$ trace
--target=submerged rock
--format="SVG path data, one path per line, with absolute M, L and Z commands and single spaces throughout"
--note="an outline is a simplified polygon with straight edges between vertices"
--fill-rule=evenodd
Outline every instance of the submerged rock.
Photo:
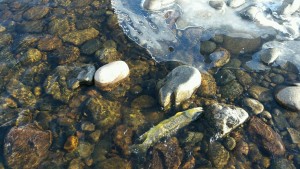
M 82 30 L 78 30 L 70 32 L 62 36 L 63 41 L 65 42 L 69 42 L 75 45 L 80 45 L 89 40 L 93 39 L 97 37 L 99 33 L 99 31 L 93 28 L 89 28 L 89 29 Z
M 250 121 L 248 130 L 250 133 L 255 142 L 259 145 L 260 145 L 266 150 L 273 155 L 284 155 L 285 151 L 285 147 L 281 138 L 278 133 L 277 133 L 269 126 L 260 119 L 254 116 L 255 117 L 252 117 Z
M 285 107 L 296 111 L 300 111 L 300 94 L 299 96 L 300 90 L 300 86 L 289 86 L 291 87 L 286 87 L 278 91 L 275 95 L 276 101 L 278 102 Z
M 95 84 L 98 87 L 103 90 L 108 91 L 112 89 L 117 86 L 119 82 L 123 80 L 127 77 L 129 76 L 129 68 L 126 62 L 122 61 L 114 61 L 99 68 L 96 72 L 94 76 Z
M 280 54 L 280 49 L 278 48 L 267 48 L 269 49 L 264 49 L 257 53 L 257 55 L 259 55 L 261 61 L 267 64 L 270 64 L 274 62 L 278 57 L 281 53 Z
M 121 104 L 118 102 L 113 102 L 103 98 L 100 96 L 98 97 L 94 97 L 89 99 L 86 106 L 87 110 L 89 110 L 95 122 L 96 126 L 98 126 L 101 128 L 101 132 L 104 133 L 110 128 L 114 126 L 121 118 L 120 110 L 121 108 Z
M 50 9 L 49 7 L 43 6 L 36 6 L 32 7 L 23 13 L 23 18 L 29 20 L 37 20 L 42 18 L 46 15 L 47 15 Z
M 204 115 L 207 122 L 214 135 L 213 135 L 211 139 L 214 140 L 218 139 L 223 137 L 242 124 L 247 120 L 249 116 L 247 112 L 243 109 L 235 106 L 223 104 L 216 103 L 210 106 L 209 106 Z
M 248 108 L 249 112 L 253 113 L 253 114 L 257 115 L 263 112 L 264 108 L 263 104 L 261 103 L 257 100 L 250 98 L 244 98 L 243 101 L 243 103 L 247 110 Z
M 7 85 L 7 92 L 21 104 L 24 106 L 34 106 L 37 101 L 36 98 L 32 92 L 29 86 L 25 86 L 24 84 L 19 81 L 15 79 L 11 79 Z
M 212 67 L 221 67 L 228 63 L 230 59 L 231 55 L 230 54 L 227 50 L 223 48 L 219 48 L 209 55 L 210 60 L 212 61 L 211 66 Z
M 85 64 L 80 65 L 72 64 L 71 65 L 67 65 L 61 66 L 56 67 L 53 73 L 54 74 L 49 75 L 45 81 L 44 84 L 45 89 L 46 93 L 51 95 L 56 99 L 66 103 L 70 100 L 70 98 L 77 92 L 73 90 L 77 88 L 82 84 L 91 84 L 95 70 L 95 68 L 93 65 Z
M 24 126 L 18 127 L 14 127 L 10 130 L 5 139 L 4 148 L 4 154 L 6 161 L 7 165 L 11 168 L 21 168 L 28 169 L 37 168 L 42 161 L 48 156 L 48 150 L 52 142 L 52 136 L 50 131 L 44 131 L 39 128 L 34 124 L 29 124 Z
M 44 51 L 51 51 L 61 47 L 62 45 L 62 41 L 56 36 L 46 36 L 42 38 L 41 38 L 38 43 L 38 49 Z
M 271 168 L 274 169 L 296 169 L 296 168 L 293 164 L 293 162 L 288 160 L 284 158 L 274 158 L 272 161 Z
M 160 169 L 162 165 L 163 166 L 166 166 L 166 168 L 180 168 L 180 166 L 182 162 L 183 156 L 183 152 L 180 147 L 178 141 L 175 137 L 173 137 L 169 139 L 164 143 L 160 143 L 154 146 L 152 154 L 152 157 L 149 163 L 147 168 L 152 169 Z
M 213 165 L 217 168 L 222 168 L 227 164 L 230 157 L 229 152 L 225 149 L 223 145 L 217 142 L 214 142 L 209 145 L 208 154 L 209 157 Z
M 159 103 L 165 108 L 166 108 L 171 105 L 169 104 L 175 104 L 173 105 L 178 106 L 181 102 L 186 100 L 190 98 L 197 88 L 200 86 L 201 82 L 201 75 L 199 71 L 195 68 L 190 66 L 182 65 L 184 66 L 179 66 L 174 69 L 162 80 L 158 82 L 157 87 L 159 91 Z M 174 102 L 176 103 L 172 103 L 172 100 L 176 101 Z

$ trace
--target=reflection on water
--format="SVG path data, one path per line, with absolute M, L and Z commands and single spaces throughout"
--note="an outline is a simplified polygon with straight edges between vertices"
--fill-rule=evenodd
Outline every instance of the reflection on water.
M 296 63 L 288 62 L 279 66 L 258 62 L 269 69 L 258 72 L 249 69 L 246 62 L 252 59 L 253 54 L 266 47 L 261 45 L 266 41 L 273 40 L 274 37 L 250 39 L 219 34 L 201 39 L 190 41 L 196 33 L 201 33 L 196 29 L 190 29 L 182 34 L 188 41 L 184 47 L 184 51 L 197 50 L 202 62 L 213 62 L 211 69 L 202 74 L 201 86 L 197 89 L 193 96 L 176 107 L 162 110 L 159 101 L 156 84 L 181 63 L 173 62 L 156 63 L 146 51 L 127 38 L 118 23 L 117 17 L 113 12 L 109 0 L 45 0 L 41 1 L 23 0 L 18 1 L 0 0 L 0 131 L 1 144 L 0 168 L 155 168 L 299 168 L 300 160 L 299 145 L 300 141 L 299 90 L 297 83 L 300 79 Z M 174 134 L 163 138 L 148 149 L 147 153 L 133 154 L 130 148 L 133 144 L 140 144 L 137 138 L 152 127 L 169 118 L 179 112 L 196 107 L 204 107 L 203 115 Z M 104 91 L 97 88 L 92 80 L 93 72 L 102 65 L 121 59 L 127 63 L 130 69 L 130 76 L 111 91 Z M 222 105 L 226 111 L 235 106 L 245 109 L 251 118 L 221 139 L 211 142 L 211 138 L 222 124 L 229 128 L 236 121 L 223 112 L 213 111 L 219 117 L 226 117 L 227 122 L 221 118 L 210 119 L 211 105 Z M 167 46 L 166 50 L 173 51 L 176 46 Z M 183 52 L 179 54 L 183 58 L 190 53 Z M 172 126 L 180 121 L 175 120 L 168 123 Z M 168 127 L 164 126 L 161 131 L 169 132 Z

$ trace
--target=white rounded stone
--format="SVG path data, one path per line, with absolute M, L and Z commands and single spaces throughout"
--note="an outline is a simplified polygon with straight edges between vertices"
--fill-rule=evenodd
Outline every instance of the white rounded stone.
M 125 61 L 115 61 L 104 65 L 97 70 L 94 75 L 95 85 L 101 88 L 102 89 L 106 88 L 107 86 L 111 86 L 124 79 L 129 75 L 129 68 Z

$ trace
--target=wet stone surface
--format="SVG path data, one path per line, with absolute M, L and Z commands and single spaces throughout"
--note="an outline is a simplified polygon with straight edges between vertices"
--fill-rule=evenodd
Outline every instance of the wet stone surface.
M 50 131 L 44 131 L 40 129 L 34 124 L 30 124 L 18 127 L 14 127 L 10 130 L 5 139 L 4 150 L 4 155 L 6 159 L 7 165 L 12 168 L 34 168 L 38 167 L 41 162 L 46 158 L 49 152 L 48 151 L 52 142 L 52 137 Z
M 142 7 L 129 0 L 21 0 L 17 1 L 0 0 L 0 139 L 0 152 L 0 169 L 9 168 L 63 168 L 76 169 L 93 168 L 114 169 L 151 168 L 155 169 L 178 168 L 186 169 L 197 168 L 233 168 L 246 169 L 255 168 L 294 169 L 300 167 L 299 142 L 300 118 L 298 102 L 299 72 L 299 50 L 291 55 L 280 46 L 271 47 L 266 42 L 275 39 L 283 34 L 258 37 L 248 34 L 222 33 L 226 26 L 219 32 L 209 29 L 190 28 L 179 30 L 174 23 L 181 22 L 183 17 L 172 5 L 157 11 L 164 13 L 162 23 L 169 23 L 168 28 L 182 44 L 172 45 L 169 34 L 160 34 L 162 49 L 167 51 L 167 55 L 160 54 L 157 47 L 144 49 L 149 43 L 143 39 L 138 43 L 133 37 L 127 37 L 128 32 L 121 30 L 127 25 L 131 33 L 136 32 L 136 36 L 143 36 L 150 32 L 160 33 L 161 28 L 156 18 L 149 15 L 157 12 L 143 10 L 140 19 L 149 30 L 140 34 L 130 13 L 124 9 Z M 93 80 L 95 69 L 107 64 L 121 60 L 127 63 L 130 72 L 129 76 L 105 90 L 97 87 Z M 203 8 L 211 10 L 202 14 L 212 17 L 215 13 L 222 14 L 222 22 L 232 21 L 230 17 L 223 20 L 223 14 L 232 9 L 237 10 L 240 5 L 249 5 L 249 0 L 209 0 L 205 1 L 190 1 L 186 4 L 204 3 L 199 10 Z M 263 13 L 274 18 L 273 13 L 297 16 L 299 12 L 294 10 L 297 1 L 285 1 L 279 11 L 274 11 L 270 8 Z M 188 67 L 176 59 L 193 65 L 202 75 L 187 85 L 180 86 L 191 79 L 185 74 L 183 69 L 173 72 L 178 67 Z M 203 107 L 202 115 L 176 114 L 197 107 Z M 171 103 L 164 108 L 159 93 L 162 87 Z M 158 0 L 146 0 L 149 8 L 165 6 Z M 147 149 L 144 153 L 134 152 L 133 147 L 144 143 Z M 280 64 L 281 54 L 287 54 L 294 57 L 284 64 Z M 251 11 L 240 12 L 244 15 L 255 17 Z M 144 141 L 142 134 L 153 128 Z M 105 77 L 112 77 L 112 70 L 105 72 Z M 298 24 L 287 29 L 297 32 Z M 117 4 L 123 6 L 119 11 L 113 11 Z M 251 117 L 244 121 L 248 115 L 238 107 L 244 108 Z M 123 23 L 119 20 L 118 16 L 124 17 Z M 170 84 L 158 85 L 169 80 Z M 253 64 L 256 71 L 249 69 Z M 258 61 L 247 64 L 255 58 Z M 170 72 L 175 76 L 168 78 Z M 273 21 L 281 20 L 280 16 Z M 156 62 L 160 58 L 164 62 Z M 281 45 L 287 44 L 283 40 Z

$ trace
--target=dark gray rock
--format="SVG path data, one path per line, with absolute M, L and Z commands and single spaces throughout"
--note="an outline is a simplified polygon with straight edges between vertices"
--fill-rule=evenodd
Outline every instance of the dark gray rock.
M 101 42 L 97 39 L 93 39 L 91 40 L 90 40 L 84 43 L 80 48 L 81 53 L 85 54 L 90 55 L 94 53 L 101 48 Z

